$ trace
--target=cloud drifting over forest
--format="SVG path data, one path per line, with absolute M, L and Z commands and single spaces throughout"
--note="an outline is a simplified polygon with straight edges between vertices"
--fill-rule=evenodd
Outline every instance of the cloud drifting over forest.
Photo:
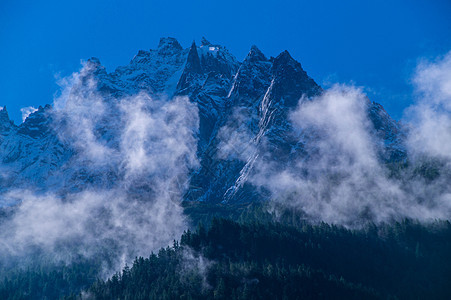
M 272 203 L 279 206 L 295 208 L 303 212 L 308 220 L 329 222 L 349 226 L 359 226 L 367 222 L 389 222 L 406 218 L 412 218 L 427 221 L 439 218 L 448 220 L 451 216 L 451 191 L 449 184 L 451 177 L 451 105 L 451 52 L 444 57 L 434 62 L 423 62 L 418 66 L 413 81 L 417 91 L 414 104 L 406 112 L 407 120 L 404 128 L 407 132 L 405 151 L 409 154 L 405 159 L 406 165 L 394 174 L 391 168 L 400 166 L 383 162 L 379 154 L 383 151 L 382 145 L 374 134 L 374 129 L 368 114 L 368 109 L 371 103 L 361 89 L 353 86 L 336 85 L 313 99 L 301 99 L 298 106 L 291 114 L 294 131 L 302 133 L 306 155 L 293 160 L 288 164 L 275 160 L 260 160 L 255 165 L 253 173 L 248 180 L 258 187 L 265 188 L 271 192 Z M 435 174 L 434 181 L 419 175 L 425 168 Z
M 180 237 L 187 224 L 180 202 L 188 186 L 191 172 L 200 166 L 197 155 L 199 120 L 197 106 L 184 96 L 164 101 L 142 93 L 118 99 L 101 95 L 92 74 L 96 66 L 88 61 L 81 71 L 61 80 L 62 93 L 55 100 L 51 115 L 59 141 L 74 152 L 69 162 L 73 169 L 58 170 L 63 178 L 87 177 L 86 183 L 73 190 L 37 193 L 30 189 L 13 189 L 1 196 L 6 200 L 19 203 L 12 215 L 0 224 L 0 251 L 2 264 L 41 251 L 51 260 L 68 262 L 78 258 L 107 257 L 111 263 L 104 270 L 116 270 L 136 256 L 148 254 Z M 439 218 L 448 220 L 451 216 L 451 84 L 451 53 L 435 61 L 425 61 L 418 65 L 413 81 L 416 87 L 415 102 L 406 112 L 406 149 L 408 154 L 401 168 L 382 161 L 383 145 L 377 137 L 367 111 L 371 103 L 361 89 L 353 86 L 336 85 L 313 99 L 300 99 L 298 106 L 289 115 L 293 129 L 304 143 L 303 152 L 287 164 L 266 154 L 268 141 L 246 127 L 245 121 L 252 113 L 238 109 L 219 131 L 218 159 L 251 161 L 252 170 L 243 177 L 255 187 L 269 191 L 272 207 L 294 208 L 303 212 L 306 219 L 315 222 L 323 221 L 356 228 L 367 222 L 388 222 L 410 217 L 423 221 Z M 434 179 L 421 175 L 425 169 L 434 171 Z M 201 270 L 208 265 L 203 261 L 192 258 Z M 22 111 L 27 115 L 33 108 Z
M 451 159 L 451 51 L 443 57 L 438 58 L 434 61 L 427 61 L 423 60 L 418 66 L 413 81 L 416 91 L 416 103 L 406 110 L 406 116 L 412 123 L 412 130 L 409 136 L 409 146 L 416 154 L 420 153 L 449 160 Z
M 2 197 L 20 203 L 11 217 L 0 224 L 0 243 L 1 263 L 41 251 L 52 261 L 69 262 L 73 259 L 81 257 L 85 258 L 104 257 L 113 264 L 106 269 L 118 270 L 125 263 L 140 255 L 147 256 L 150 252 L 166 246 L 179 237 L 187 225 L 182 209 L 179 204 L 187 186 L 189 171 L 198 166 L 196 154 L 198 128 L 199 124 L 197 107 L 186 98 L 181 97 L 165 101 L 153 98 L 143 93 L 121 99 L 106 99 L 96 90 L 96 83 L 91 75 L 93 66 L 88 61 L 80 71 L 61 81 L 62 93 L 55 101 L 52 113 L 53 124 L 62 142 L 75 152 L 70 165 L 84 167 L 80 170 L 75 170 L 92 177 L 98 174 L 107 174 L 107 180 L 97 185 L 90 185 L 89 180 L 77 190 L 63 194 L 54 192 L 34 193 L 32 187 L 28 190 L 11 190 Z M 104 135 L 105 129 L 110 129 L 113 135 Z

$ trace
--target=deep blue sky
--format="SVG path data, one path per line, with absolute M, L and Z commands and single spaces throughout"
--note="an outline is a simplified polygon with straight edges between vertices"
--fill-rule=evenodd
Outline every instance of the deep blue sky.
M 41 105 L 53 102 L 53 95 L 59 89 L 55 82 L 55 73 L 64 76 L 80 68 L 80 60 L 96 55 L 110 72 L 120 65 L 127 64 L 139 49 L 156 48 L 160 36 L 174 36 L 187 48 L 193 39 L 199 41 L 202 35 L 211 41 L 225 45 L 240 61 L 244 58 L 252 44 L 256 44 L 267 56 L 274 56 L 286 49 L 301 63 L 306 71 L 321 85 L 334 82 L 351 83 L 365 87 L 371 99 L 381 103 L 397 119 L 411 100 L 411 88 L 409 81 L 418 59 L 422 57 L 431 58 L 451 50 L 451 0 L 333 1 L 196 1 L 122 1 L 118 0 L 98 1 L 44 1 L 0 0 L 0 106 L 7 105 L 10 115 L 17 124 L 21 121 L 20 107 Z

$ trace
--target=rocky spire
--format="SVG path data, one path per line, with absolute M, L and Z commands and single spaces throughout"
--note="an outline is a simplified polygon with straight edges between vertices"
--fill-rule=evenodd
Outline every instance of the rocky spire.
M 271 79 L 271 64 L 262 52 L 254 45 L 253 45 L 240 67 L 234 78 L 232 87 L 229 92 L 228 97 L 235 97 L 239 96 L 241 105 L 251 106 L 255 102 L 255 98 L 264 94 L 270 83 Z
M 211 45 L 211 41 L 210 43 L 205 37 L 202 37 L 201 40 L 201 46 L 207 46 Z
M 182 51 L 183 49 L 179 42 L 174 38 L 172 37 L 167 37 L 163 38 L 160 38 L 159 44 L 158 47 L 158 52 L 161 54 L 167 54 L 171 53 L 178 52 Z
M 178 92 L 185 93 L 187 88 L 194 82 L 194 78 L 198 77 L 202 72 L 202 68 L 200 62 L 199 56 L 197 51 L 197 47 L 194 40 L 189 51 L 184 69 L 182 74 L 178 82 L 177 87 Z
M 187 59 L 185 69 L 185 71 L 188 71 L 192 73 L 201 73 L 202 71 L 199 56 L 197 51 L 197 47 L 195 43 L 195 41 L 194 40 L 190 48 Z
M 4 107 L 0 109 L 0 132 L 2 132 L 9 131 L 14 125 L 13 121 L 10 120 L 6 107 L 5 105 Z
M 298 100 L 302 95 L 306 95 L 308 97 L 316 95 L 321 92 L 321 89 L 312 78 L 310 78 L 304 70 L 299 62 L 292 58 L 288 51 L 285 50 L 275 58 L 273 60 L 272 70 L 274 81 L 273 91 L 276 98 L 280 98 L 283 94 L 287 105 L 288 106 L 296 105 Z
M 50 131 L 51 116 L 49 113 L 52 107 L 48 104 L 43 107 L 39 106 L 37 110 L 29 115 L 24 122 L 19 127 L 18 132 L 24 135 L 27 135 L 34 138 L 38 138 L 47 135 Z
M 103 65 L 102 67 L 100 60 L 96 57 L 92 57 L 87 60 L 87 65 L 90 70 L 91 70 L 92 74 L 97 75 L 105 75 L 106 73 L 106 69 Z
M 9 117 L 6 106 L 5 106 L 0 109 L 0 122 L 2 123 L 6 121 L 9 121 L 10 120 Z
M 256 61 L 266 61 L 268 60 L 262 52 L 254 45 L 252 45 L 250 50 L 248 54 L 245 59 L 245 61 L 255 62 Z

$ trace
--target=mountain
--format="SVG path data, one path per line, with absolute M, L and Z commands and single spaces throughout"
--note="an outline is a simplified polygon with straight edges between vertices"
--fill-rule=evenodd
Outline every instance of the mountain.
M 293 158 L 304 155 L 303 149 L 305 141 L 294 135 L 289 115 L 302 96 L 308 101 L 323 93 L 323 89 L 309 76 L 299 63 L 286 50 L 276 57 L 267 58 L 256 46 L 252 46 L 249 52 L 241 63 L 226 48 L 202 38 L 200 46 L 194 42 L 186 49 L 175 38 L 161 38 L 157 49 L 140 50 L 128 65 L 119 67 L 109 74 L 96 57 L 87 61 L 85 70 L 80 75 L 81 86 L 95 83 L 96 93 L 101 96 L 102 105 L 113 107 L 128 97 L 144 92 L 155 98 L 170 99 L 180 96 L 188 96 L 191 102 L 196 104 L 199 112 L 199 127 L 197 151 L 199 166 L 190 172 L 189 187 L 184 197 L 185 200 L 213 202 L 239 202 L 265 198 L 265 193 L 257 189 L 247 180 L 257 160 L 270 158 L 287 163 Z M 76 191 L 88 187 L 113 185 L 122 176 L 118 166 L 111 164 L 102 168 L 91 168 L 92 161 L 82 160 L 77 156 L 79 150 L 62 135 L 65 118 L 55 114 L 55 108 L 47 104 L 28 116 L 22 124 L 16 125 L 10 120 L 5 106 L 0 112 L 0 156 L 1 164 L 0 191 L 7 191 L 12 187 L 33 189 L 41 191 L 53 190 L 62 193 Z M 402 161 L 405 157 L 403 142 L 403 131 L 399 123 L 392 119 L 380 104 L 368 102 L 367 111 L 374 128 L 373 137 L 384 145 L 379 155 L 382 161 Z M 117 147 L 115 137 L 118 131 L 117 116 L 114 108 L 94 125 L 96 137 L 112 147 Z M 231 141 L 232 133 L 237 140 L 229 154 L 222 153 L 223 144 Z M 92 112 L 86 105 L 86 113 L 96 113 L 94 108 Z

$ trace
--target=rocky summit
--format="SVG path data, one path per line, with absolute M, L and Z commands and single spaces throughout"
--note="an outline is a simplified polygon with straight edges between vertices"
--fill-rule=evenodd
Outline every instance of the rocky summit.
M 71 87 L 73 93 L 84 86 L 95 85 L 95 94 L 106 107 L 136 94 L 144 93 L 154 99 L 165 99 L 169 101 L 179 96 L 187 96 L 197 107 L 199 115 L 198 140 L 196 153 L 199 164 L 191 170 L 184 199 L 189 201 L 224 202 L 239 202 L 265 199 L 265 192 L 257 189 L 247 179 L 257 160 L 270 158 L 286 164 L 294 157 L 305 155 L 302 149 L 308 141 L 293 133 L 289 114 L 298 104 L 300 98 L 311 101 L 324 91 L 286 50 L 275 57 L 266 57 L 256 46 L 252 46 L 246 57 L 241 62 L 223 46 L 202 38 L 200 45 L 194 42 L 186 49 L 174 38 L 161 38 L 156 49 L 140 50 L 128 65 L 119 67 L 109 74 L 97 58 L 90 58 L 80 76 L 80 85 Z M 0 189 L 4 192 L 12 187 L 32 189 L 44 192 L 50 190 L 62 193 L 76 191 L 86 187 L 113 184 L 121 175 L 120 166 L 109 166 L 105 168 L 91 168 L 91 162 L 75 159 L 78 150 L 62 134 L 60 129 L 65 123 L 64 116 L 54 114 L 55 107 L 45 105 L 29 115 L 22 124 L 16 125 L 9 119 L 6 107 L 0 110 L 0 155 L 1 163 Z M 368 116 L 372 123 L 374 139 L 381 143 L 380 159 L 388 161 L 402 160 L 405 155 L 403 145 L 403 132 L 401 126 L 387 114 L 381 105 L 368 100 L 367 107 Z M 117 131 L 112 121 L 116 117 L 113 112 L 108 117 L 110 121 L 101 120 L 93 126 L 97 137 L 112 147 L 116 147 L 114 137 Z M 220 153 L 220 145 L 229 138 L 231 132 L 244 134 L 232 147 L 236 153 L 225 155 Z

